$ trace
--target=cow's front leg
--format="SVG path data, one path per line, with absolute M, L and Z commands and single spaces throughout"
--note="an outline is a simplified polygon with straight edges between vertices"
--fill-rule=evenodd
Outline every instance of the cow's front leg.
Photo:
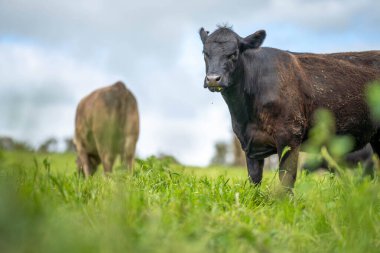
M 280 149 L 278 154 L 280 159 L 279 173 L 279 177 L 281 182 L 284 187 L 290 190 L 293 188 L 296 180 L 297 174 L 297 168 L 299 152 L 299 146 L 297 146 L 292 148 L 282 155 L 284 148 Z
M 253 183 L 256 185 L 258 185 L 261 183 L 262 179 L 263 172 L 264 160 L 263 159 L 259 160 L 254 159 L 250 158 L 247 156 L 246 158 L 247 162 L 248 174 L 251 181 Z

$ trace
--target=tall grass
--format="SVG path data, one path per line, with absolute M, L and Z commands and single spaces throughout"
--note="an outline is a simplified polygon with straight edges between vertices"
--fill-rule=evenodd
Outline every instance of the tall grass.
M 26 153 L 2 153 L 0 160 L 0 252 L 380 252 L 380 187 L 377 181 L 362 180 L 360 169 L 343 173 L 338 177 L 329 174 L 308 176 L 303 175 L 298 179 L 293 196 L 276 194 L 275 188 L 278 181 L 273 172 L 266 172 L 261 188 L 255 188 L 248 182 L 245 171 L 238 169 L 226 169 L 221 171 L 180 167 L 152 158 L 138 162 L 133 175 L 119 170 L 107 177 L 100 173 L 86 181 L 75 174 L 73 155 L 50 156 Z

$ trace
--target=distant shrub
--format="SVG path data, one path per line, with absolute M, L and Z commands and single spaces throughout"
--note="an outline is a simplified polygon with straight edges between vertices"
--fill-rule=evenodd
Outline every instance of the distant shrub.
M 0 149 L 10 151 L 33 151 L 33 148 L 27 143 L 23 141 L 19 141 L 7 136 L 4 136 L 0 137 Z

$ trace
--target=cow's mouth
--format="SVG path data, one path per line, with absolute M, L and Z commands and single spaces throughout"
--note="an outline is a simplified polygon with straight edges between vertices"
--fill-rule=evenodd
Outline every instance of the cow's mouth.
M 226 87 L 222 86 L 208 86 L 208 89 L 212 92 L 220 92 L 224 91 Z

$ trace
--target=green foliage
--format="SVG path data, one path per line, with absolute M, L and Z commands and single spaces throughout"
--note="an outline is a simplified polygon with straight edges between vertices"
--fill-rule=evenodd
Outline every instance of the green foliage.
M 291 147 L 287 146 L 285 146 L 285 147 L 282 151 L 280 159 L 281 162 L 282 160 L 287 153 L 291 150 Z
M 211 169 L 182 167 L 153 157 L 137 161 L 133 175 L 120 169 L 107 177 L 99 173 L 87 180 L 77 176 L 73 155 L 41 155 L 30 153 L 16 153 L 4 152 L 0 161 L 0 252 L 228 252 L 378 252 L 380 245 L 380 187 L 377 181 L 362 180 L 358 170 L 343 173 L 338 178 L 327 175 L 301 176 L 296 185 L 293 196 L 280 196 L 274 193 L 273 173 L 265 173 L 263 182 L 260 188 L 253 187 L 248 181 L 245 170 L 216 168 Z
M 331 112 L 325 109 L 318 109 L 314 114 L 313 122 L 314 124 L 313 128 L 309 132 L 309 138 L 306 144 L 307 151 L 313 153 L 319 153 L 321 147 L 329 142 L 330 138 L 335 134 L 335 123 L 334 118 Z
M 377 120 L 380 120 L 380 82 L 378 81 L 370 84 L 367 89 L 366 94 L 367 100 L 370 107 L 373 118 Z
M 306 152 L 317 154 L 321 154 L 323 159 L 327 161 L 330 167 L 335 169 L 339 169 L 338 163 L 341 162 L 345 155 L 353 150 L 354 144 L 352 137 L 348 136 L 341 136 L 335 135 L 335 121 L 334 117 L 330 111 L 325 109 L 318 109 L 314 114 L 314 124 L 313 128 L 309 132 L 309 137 L 304 146 Z M 318 161 L 314 157 L 315 162 Z M 312 160 L 307 162 L 313 162 Z

